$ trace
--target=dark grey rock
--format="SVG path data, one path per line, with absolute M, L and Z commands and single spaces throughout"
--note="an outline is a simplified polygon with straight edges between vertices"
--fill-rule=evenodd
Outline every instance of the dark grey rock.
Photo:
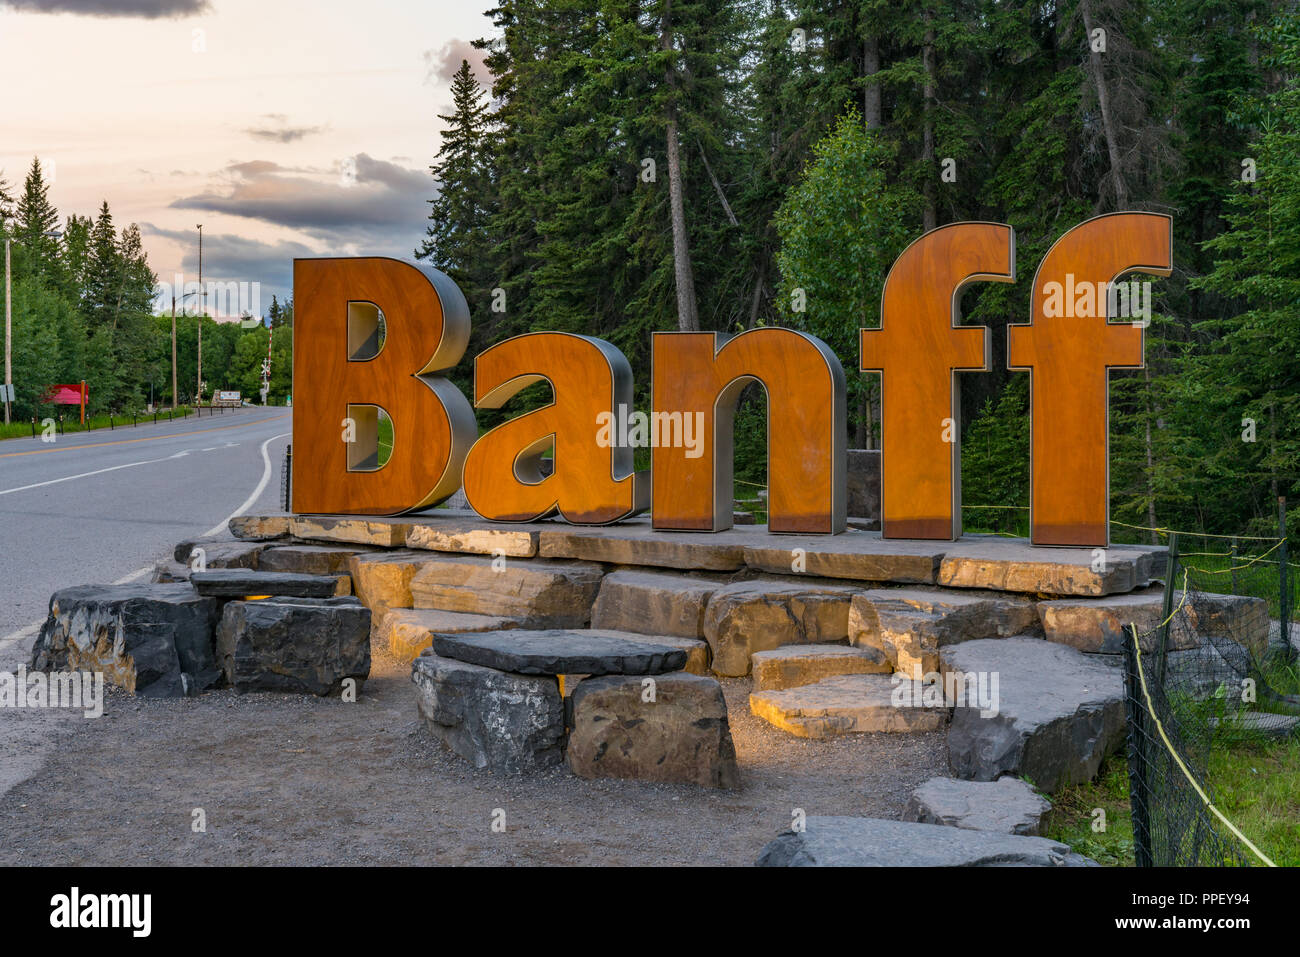
M 427 651 L 412 662 L 412 679 L 417 689 L 417 709 L 429 732 L 446 746 L 478 768 L 517 773 L 558 765 L 563 759 L 564 707 L 556 677 L 512 674 L 438 656 Z
M 1068 846 L 1045 838 L 1004 834 L 919 823 L 852 817 L 808 817 L 803 832 L 785 832 L 764 847 L 756 862 L 757 866 L 949 867 L 988 866 L 1096 866 L 1094 862 L 1073 852 Z
M 190 580 L 201 595 L 222 598 L 243 598 L 248 596 L 259 595 L 323 598 L 335 596 L 338 585 L 337 578 L 322 576 L 275 572 L 265 572 L 237 569 L 220 569 L 190 574 Z
M 982 782 L 937 778 L 926 781 L 913 792 L 904 810 L 902 820 L 969 829 L 1030 836 L 1038 835 L 1042 816 L 1051 809 L 1051 804 L 1023 781 L 1012 777 L 1004 777 L 992 782 Z
M 696 784 L 700 786 L 731 789 L 740 784 L 724 693 L 716 678 L 676 672 L 655 677 L 616 675 L 581 680 L 569 699 L 571 729 L 566 754 L 570 769 L 581 778 L 603 777 Z
M 51 597 L 49 615 L 34 644 L 30 668 L 42 671 L 78 670 L 104 673 L 106 682 L 145 697 L 176 697 L 196 694 L 213 685 L 221 676 L 213 654 L 213 634 L 219 607 L 214 599 L 201 597 L 188 583 L 145 584 L 135 583 L 123 585 L 90 585 L 61 589 Z
M 1067 785 L 1091 781 L 1105 757 L 1123 745 L 1125 730 L 1122 671 L 1071 648 L 1039 639 L 1014 637 L 971 641 L 941 649 L 942 668 L 947 682 L 949 673 L 998 675 L 996 715 L 984 715 L 967 701 L 955 707 L 948 737 L 950 768 L 957 777 L 990 782 L 1005 774 L 1027 777 L 1043 792 L 1054 793 Z
M 259 556 L 265 547 L 262 543 L 233 540 L 196 539 L 184 541 L 176 545 L 173 554 L 174 560 L 191 567 L 197 550 L 203 549 L 203 568 L 239 568 L 254 569 L 258 568 Z
M 659 674 L 683 669 L 689 653 L 679 648 L 629 636 L 625 637 L 567 629 L 529 630 L 518 629 L 467 633 L 433 635 L 433 651 L 440 656 L 503 671 L 532 675 L 550 675 L 569 674 L 602 675 L 614 674 L 641 675 Z
M 286 598 L 227 602 L 217 629 L 216 652 L 227 681 L 237 692 L 270 691 L 326 696 L 340 693 L 344 679 L 352 678 L 359 685 L 368 677 L 371 663 L 369 641 L 370 611 L 351 598 L 317 600 Z

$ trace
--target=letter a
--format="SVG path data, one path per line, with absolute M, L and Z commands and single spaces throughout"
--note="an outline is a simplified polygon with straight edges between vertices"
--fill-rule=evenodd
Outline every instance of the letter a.
M 882 372 L 881 512 L 883 537 L 944 540 L 960 537 L 960 409 L 955 372 L 985 370 L 988 366 L 988 330 L 984 327 L 958 327 L 959 293 L 966 284 L 978 280 L 1013 282 L 1015 277 L 1014 232 L 1010 226 L 990 223 L 956 223 L 933 230 L 913 242 L 893 264 L 884 286 L 880 329 L 861 329 L 861 370 Z M 944 441 L 945 420 L 951 420 L 952 441 Z
M 1171 274 L 1172 219 L 1161 213 L 1112 213 L 1095 218 L 1070 229 L 1050 249 L 1040 265 L 1033 287 L 1030 323 L 1008 325 L 1008 368 L 1031 371 L 1031 540 L 1038 545 L 1108 546 L 1109 511 L 1108 464 L 1108 385 L 1110 368 L 1140 368 L 1143 364 L 1143 328 L 1135 323 L 1108 323 L 1109 306 L 1103 296 L 1097 316 L 1058 318 L 1044 314 L 1043 283 L 1073 273 L 1080 282 L 1109 283 L 1130 270 L 1163 276 Z

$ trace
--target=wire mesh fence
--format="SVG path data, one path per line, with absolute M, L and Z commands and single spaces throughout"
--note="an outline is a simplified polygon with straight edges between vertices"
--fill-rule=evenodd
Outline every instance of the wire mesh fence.
M 1300 721 L 1300 680 L 1289 619 L 1292 598 L 1285 539 L 1235 539 L 1171 532 L 1162 619 L 1142 633 L 1132 624 L 1126 648 L 1126 693 L 1130 792 L 1136 859 L 1138 866 L 1234 866 L 1273 863 L 1216 804 L 1215 788 L 1207 773 L 1216 752 L 1261 745 L 1295 733 Z

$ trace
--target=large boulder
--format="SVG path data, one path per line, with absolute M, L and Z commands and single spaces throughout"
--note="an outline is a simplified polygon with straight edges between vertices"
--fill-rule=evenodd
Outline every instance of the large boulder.
M 992 709 L 967 700 L 956 705 L 948 734 L 949 764 L 956 777 L 990 782 L 1005 774 L 1027 777 L 1041 790 L 1052 794 L 1066 786 L 1092 780 L 1104 758 L 1122 746 L 1125 732 L 1123 670 L 1062 645 L 1030 637 L 972 641 L 945 648 L 940 652 L 945 681 L 965 687 L 982 677 L 997 678 Z
M 727 676 L 743 676 L 750 673 L 752 653 L 794 644 L 821 644 L 847 641 L 850 602 L 857 590 L 851 587 L 815 582 L 787 581 L 759 578 L 719 587 L 708 600 L 704 620 L 704 635 L 711 649 L 714 673 Z
M 825 678 L 849 674 L 888 674 L 894 670 L 883 654 L 875 650 L 835 644 L 786 645 L 773 650 L 756 652 L 751 657 L 754 691 L 781 690 L 812 684 Z
M 348 572 L 352 580 L 354 593 L 372 612 L 384 608 L 412 608 L 410 584 L 416 572 L 426 563 L 435 559 L 426 553 L 396 550 L 356 554 L 348 560 Z
M 62 589 L 51 596 L 49 615 L 36 638 L 30 668 L 42 671 L 87 671 L 104 673 L 106 682 L 145 697 L 175 697 L 193 695 L 213 685 L 221 675 L 213 654 L 213 634 L 218 612 L 218 601 L 203 597 L 188 583 L 156 584 L 135 583 L 123 585 L 90 585 Z
M 414 607 L 509 617 L 528 621 L 532 627 L 581 628 L 588 622 L 604 571 L 601 565 L 583 562 L 532 560 L 513 560 L 464 555 L 442 554 L 420 566 L 409 583 Z
M 216 635 L 216 654 L 227 681 L 237 692 L 270 691 L 325 696 L 339 694 L 345 680 L 352 679 L 359 686 L 369 675 L 371 663 L 369 640 L 371 612 L 352 597 L 319 600 L 283 598 L 227 602 Z
M 671 635 L 697 639 L 703 637 L 705 608 L 711 595 L 724 584 L 722 580 L 705 576 L 634 570 L 620 570 L 607 574 L 602 581 L 596 603 L 592 611 L 592 627 L 659 635 Z
M 515 773 L 557 765 L 562 762 L 565 726 L 563 700 L 555 677 L 518 675 L 425 653 L 412 663 L 412 679 L 417 689 L 417 709 L 431 735 L 476 767 Z
M 1034 633 L 1039 627 L 1038 614 L 1033 603 L 1022 598 L 994 593 L 904 589 L 871 590 L 853 597 L 849 619 L 849 639 L 855 646 L 873 649 L 882 654 L 895 670 L 912 677 L 939 672 L 939 648 L 969 640 Z
M 1045 838 L 1005 834 L 918 823 L 867 818 L 807 816 L 803 830 L 785 832 L 764 847 L 755 864 L 760 866 L 941 867 L 1001 866 L 1096 866 L 1091 860 L 1075 853 L 1066 845 Z
M 627 675 L 588 678 L 577 685 L 570 699 L 572 729 L 567 750 L 568 766 L 582 778 L 608 777 L 667 782 L 683 782 L 718 788 L 735 788 L 740 783 L 722 688 L 715 679 L 678 672 L 650 678 Z
M 1038 835 L 1042 816 L 1051 809 L 1051 804 L 1021 779 L 1004 777 L 992 782 L 983 782 L 938 778 L 927 780 L 913 792 L 903 812 L 903 820 L 961 828 L 1031 836 Z

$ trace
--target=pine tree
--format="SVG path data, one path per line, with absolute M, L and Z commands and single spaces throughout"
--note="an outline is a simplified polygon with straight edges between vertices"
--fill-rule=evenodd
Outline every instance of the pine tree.
M 34 157 L 25 181 L 23 191 L 16 205 L 15 216 L 14 237 L 22 249 L 23 272 L 51 282 L 59 282 L 60 276 L 57 239 L 51 235 L 55 231 L 59 221 L 58 213 L 48 196 L 49 186 L 45 181 L 39 158 Z

